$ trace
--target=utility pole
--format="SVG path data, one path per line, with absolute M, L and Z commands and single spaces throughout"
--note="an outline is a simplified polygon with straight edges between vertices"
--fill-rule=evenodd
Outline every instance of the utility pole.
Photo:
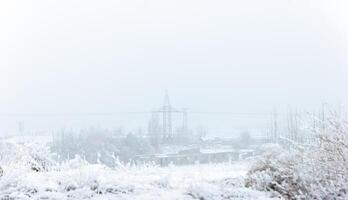
M 183 131 L 186 135 L 187 133 L 187 129 L 188 125 L 187 122 L 188 124 L 187 114 L 187 110 L 185 107 L 183 110 Z
M 165 138 L 172 138 L 173 135 L 172 130 L 172 109 L 170 103 L 168 92 L 166 91 L 165 97 L 164 100 L 164 104 L 162 109 L 163 111 L 163 133 Z
M 273 132 L 274 142 L 277 143 L 278 143 L 278 125 L 277 118 L 277 114 L 276 110 L 274 110 L 273 114 L 273 118 L 274 122 L 273 120 L 274 125 Z

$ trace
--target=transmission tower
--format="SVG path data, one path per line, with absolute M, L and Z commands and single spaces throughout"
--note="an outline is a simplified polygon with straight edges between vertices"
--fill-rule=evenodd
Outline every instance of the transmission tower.
M 155 113 L 158 113 L 162 115 L 162 138 L 165 139 L 170 139 L 174 137 L 173 128 L 173 117 L 172 119 L 173 114 L 178 114 L 182 115 L 182 121 L 183 119 L 182 126 L 182 130 L 186 132 L 187 130 L 187 110 L 185 109 L 182 110 L 178 110 L 172 107 L 170 103 L 170 100 L 168 92 L 166 90 L 163 106 L 158 110 L 153 112 Z

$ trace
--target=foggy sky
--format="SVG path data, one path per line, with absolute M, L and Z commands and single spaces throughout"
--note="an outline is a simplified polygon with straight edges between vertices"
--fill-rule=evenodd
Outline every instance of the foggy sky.
M 281 110 L 290 107 L 313 110 L 321 106 L 322 102 L 336 105 L 348 103 L 347 83 L 348 73 L 348 4 L 344 0 L 330 1 L 318 0 L 292 1 L 264 0 L 228 1 L 188 0 L 168 1 L 158 0 L 112 1 L 72 0 L 49 1 L 45 0 L 29 1 L 14 0 L 0 2 L 0 113 L 74 113 L 97 112 L 150 111 L 162 105 L 164 90 L 169 91 L 174 106 L 185 107 L 192 111 L 224 111 L 254 113 L 268 112 L 276 108 Z

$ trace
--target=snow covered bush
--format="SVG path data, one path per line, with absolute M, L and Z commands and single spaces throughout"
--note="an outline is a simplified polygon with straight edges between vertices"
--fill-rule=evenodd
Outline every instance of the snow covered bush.
M 18 143 L 11 141 L 2 141 L 0 144 L 0 166 L 2 166 L 3 174 L 7 171 L 20 168 L 24 170 L 30 170 L 38 172 L 41 171 L 47 171 L 51 169 L 56 167 L 56 163 L 52 157 L 53 156 L 49 150 L 49 148 L 46 144 L 42 143 L 33 142 L 23 143 Z
M 314 129 L 314 132 L 317 134 L 319 143 L 317 147 L 306 152 L 307 159 L 304 160 L 304 165 L 309 167 L 305 168 L 306 173 L 311 175 L 314 180 L 314 184 L 311 184 L 311 191 L 315 198 L 336 199 L 348 199 L 348 132 L 348 125 L 346 120 L 338 113 L 332 112 L 329 118 L 322 122 L 321 128 Z
M 277 196 L 281 196 L 287 199 L 296 199 L 306 193 L 306 188 L 304 182 L 298 175 L 297 170 L 302 158 L 300 154 L 294 152 L 290 154 L 279 146 L 278 145 L 268 144 L 262 148 L 263 153 L 260 157 L 256 159 L 248 173 L 245 181 L 246 187 L 251 187 L 255 189 L 265 191 L 269 191 L 273 192 Z
M 271 191 L 285 199 L 348 199 L 348 193 L 348 129 L 347 122 L 338 115 L 334 114 L 329 118 L 321 123 L 320 128 L 313 129 L 317 137 L 317 144 L 309 148 L 304 148 L 294 149 L 287 151 L 276 145 L 268 145 L 263 148 L 263 152 L 256 160 L 249 171 L 246 179 L 245 186 L 264 191 Z

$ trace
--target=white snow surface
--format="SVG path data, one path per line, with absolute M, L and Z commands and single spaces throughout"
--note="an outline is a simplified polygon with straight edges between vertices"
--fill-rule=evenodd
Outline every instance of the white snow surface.
M 45 144 L 19 144 L 15 141 L 11 140 L 7 140 L 0 143 L 0 165 L 4 172 L 0 179 L 0 200 L 24 200 L 28 199 L 65 200 L 78 200 L 88 199 L 95 200 L 170 200 L 188 200 L 192 199 L 207 200 L 222 200 L 226 199 L 233 200 L 258 200 L 271 199 L 269 193 L 260 192 L 244 187 L 244 178 L 249 167 L 248 163 L 244 162 L 213 164 L 201 164 L 186 166 L 174 166 L 162 167 L 152 164 L 139 166 L 127 165 L 120 163 L 115 168 L 110 168 L 103 165 L 95 164 L 90 164 L 77 156 L 73 159 L 65 163 L 59 164 L 50 161 L 50 157 Z M 46 169 L 38 172 L 31 169 L 32 164 L 41 165 L 33 158 L 39 158 L 52 165 Z
M 264 193 L 245 188 L 238 182 L 238 177 L 244 176 L 246 167 L 243 163 L 208 165 L 178 166 L 172 166 L 164 168 L 156 166 L 125 166 L 112 169 L 101 165 L 94 165 L 86 164 L 75 167 L 71 164 L 57 171 L 57 170 L 46 172 L 37 172 L 21 169 L 5 169 L 4 176 L 0 178 L 0 199 L 96 199 L 94 200 L 123 199 L 127 200 L 134 199 L 144 200 L 151 199 L 164 199 L 168 200 L 181 199 L 210 199 L 214 200 L 227 199 L 238 199 L 242 200 L 249 199 L 270 199 L 267 193 Z

